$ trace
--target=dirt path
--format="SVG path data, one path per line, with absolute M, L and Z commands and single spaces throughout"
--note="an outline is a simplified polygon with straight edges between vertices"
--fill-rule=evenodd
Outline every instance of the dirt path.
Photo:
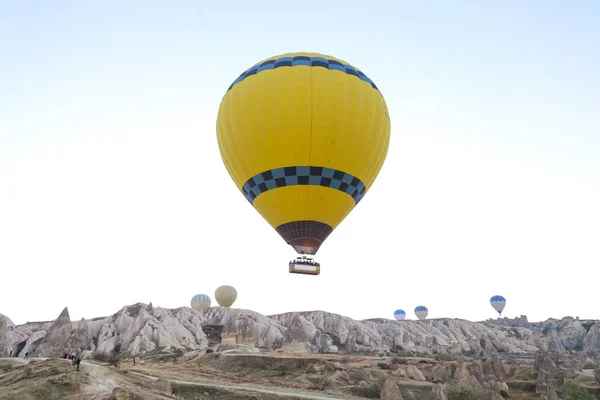
M 582 375 L 593 378 L 595 377 L 594 370 L 595 369 L 582 369 L 581 372 Z
M 264 389 L 256 387 L 237 384 L 231 384 L 208 382 L 190 381 L 173 379 L 171 378 L 159 378 L 178 384 L 191 385 L 229 389 L 234 389 L 245 391 L 251 391 L 261 393 L 276 395 L 283 397 L 308 399 L 317 400 L 344 400 L 348 398 L 346 396 L 345 398 L 326 395 L 319 395 L 307 392 L 291 389 L 286 390 Z M 133 371 L 129 371 L 130 374 L 134 374 L 145 378 L 155 380 L 160 379 L 157 377 Z
M 88 393 L 92 395 L 98 395 L 110 393 L 117 387 L 119 386 L 113 372 L 106 369 L 106 367 L 89 362 L 81 361 L 80 370 L 88 372 L 90 375 L 90 385 L 87 389 Z
M 89 373 L 89 379 L 85 388 L 85 394 L 91 399 L 95 399 L 110 393 L 119 386 L 115 374 L 104 366 L 86 360 L 82 360 L 80 366 L 80 371 Z M 71 371 L 72 364 L 71 360 L 65 359 L 61 359 L 67 369 L 72 373 L 76 374 L 79 372 Z

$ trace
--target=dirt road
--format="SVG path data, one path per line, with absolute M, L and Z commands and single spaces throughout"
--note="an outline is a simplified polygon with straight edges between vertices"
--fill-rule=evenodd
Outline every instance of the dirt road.
M 178 380 L 170 378 L 160 378 L 174 383 L 180 384 L 200 386 L 249 391 L 274 395 L 291 398 L 297 398 L 319 400 L 345 400 L 346 398 L 324 395 L 320 395 L 308 392 L 292 389 L 266 389 L 237 384 L 216 383 L 205 381 L 206 382 Z M 159 378 L 149 375 L 133 371 L 129 371 L 129 373 L 149 379 L 156 380 Z

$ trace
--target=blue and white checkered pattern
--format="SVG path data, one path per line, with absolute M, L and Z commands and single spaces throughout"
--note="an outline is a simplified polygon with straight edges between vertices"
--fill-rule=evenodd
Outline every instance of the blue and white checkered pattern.
M 336 70 L 353 76 L 371 85 L 373 89 L 379 91 L 375 83 L 362 72 L 359 70 L 351 66 L 338 61 L 321 57 L 297 56 L 293 57 L 284 57 L 266 61 L 261 64 L 252 67 L 240 75 L 230 86 L 227 91 L 231 90 L 234 86 L 250 76 L 257 74 L 261 72 L 278 68 L 283 67 L 308 66 L 313 67 L 320 67 L 332 70 Z
M 366 193 L 366 188 L 363 182 L 359 179 L 350 174 L 338 170 L 325 167 L 309 166 L 295 166 L 274 169 L 262 172 L 249 179 L 242 187 L 242 192 L 248 201 L 252 204 L 255 198 L 261 194 L 269 190 L 287 186 L 300 185 L 312 185 L 329 187 L 333 189 L 339 190 L 351 196 L 357 205 Z

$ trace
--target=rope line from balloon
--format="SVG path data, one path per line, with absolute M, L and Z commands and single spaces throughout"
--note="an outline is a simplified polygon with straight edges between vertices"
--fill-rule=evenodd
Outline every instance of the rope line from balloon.
M 366 188 L 363 182 L 358 178 L 348 173 L 338 170 L 326 167 L 312 166 L 293 166 L 273 169 L 262 172 L 247 180 L 242 187 L 242 193 L 252 205 L 256 197 L 267 191 L 287 186 L 306 185 L 322 186 L 327 187 L 341 191 L 351 196 L 354 200 L 356 205 L 360 202 L 366 193 Z
M 300 66 L 319 67 L 331 70 L 339 71 L 355 77 L 370 84 L 372 88 L 380 92 L 378 88 L 373 81 L 369 78 L 361 71 L 351 66 L 336 60 L 328 59 L 321 57 L 296 56 L 292 57 L 284 57 L 266 61 L 259 65 L 254 66 L 242 73 L 229 87 L 227 91 L 229 91 L 237 84 L 249 77 L 258 73 L 283 67 L 293 67 Z

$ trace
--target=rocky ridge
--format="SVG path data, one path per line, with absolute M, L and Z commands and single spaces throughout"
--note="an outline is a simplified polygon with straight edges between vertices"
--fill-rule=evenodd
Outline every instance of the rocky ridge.
M 28 323 L 16 326 L 6 317 L 0 318 L 0 356 L 5 357 L 12 353 L 23 358 L 26 352 L 39 356 L 62 356 L 66 351 L 79 350 L 86 356 L 93 353 L 109 355 L 142 356 L 155 353 L 181 351 L 202 351 L 220 345 L 223 339 L 234 340 L 235 343 L 263 349 L 282 349 L 313 353 L 339 353 L 343 354 L 380 353 L 406 355 L 430 355 L 441 354 L 489 356 L 512 354 L 532 357 L 539 350 L 568 354 L 582 354 L 583 359 L 600 351 L 600 321 L 582 321 L 569 317 L 558 320 L 553 319 L 538 323 L 529 323 L 526 318 L 490 320 L 483 322 L 474 322 L 457 319 L 433 319 L 422 321 L 395 321 L 384 319 L 374 319 L 359 321 L 343 316 L 322 311 L 296 312 L 267 316 L 249 310 L 217 307 L 201 310 L 186 308 L 168 309 L 140 303 L 124 307 L 111 316 L 87 320 L 71 321 L 66 307 L 54 321 Z

